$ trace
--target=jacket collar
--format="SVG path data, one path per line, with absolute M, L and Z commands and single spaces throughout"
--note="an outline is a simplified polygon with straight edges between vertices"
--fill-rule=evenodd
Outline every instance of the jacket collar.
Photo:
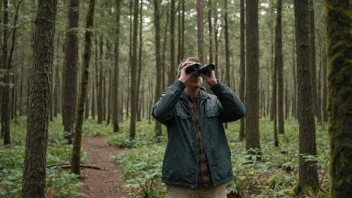
M 200 94 L 200 101 L 202 101 L 208 98 L 210 98 L 209 94 L 207 92 L 206 94 L 205 88 L 201 87 L 200 88 L 199 92 L 200 90 L 199 96 Z M 188 97 L 184 91 L 181 96 L 181 100 L 182 99 L 186 101 L 188 101 Z

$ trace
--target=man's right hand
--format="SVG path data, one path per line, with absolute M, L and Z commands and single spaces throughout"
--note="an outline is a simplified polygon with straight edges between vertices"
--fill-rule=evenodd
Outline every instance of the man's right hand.
M 180 73 L 180 77 L 177 79 L 183 82 L 185 84 L 187 84 L 190 79 L 191 79 L 192 75 L 196 73 L 196 71 L 193 72 L 188 74 L 186 72 L 187 67 L 188 67 L 194 63 L 191 63 L 187 65 L 182 68 Z

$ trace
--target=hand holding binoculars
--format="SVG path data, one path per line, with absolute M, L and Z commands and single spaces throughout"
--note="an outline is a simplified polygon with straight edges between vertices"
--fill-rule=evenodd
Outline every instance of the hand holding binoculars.
M 206 75 L 208 75 L 209 77 L 211 70 L 212 72 L 215 68 L 215 65 L 214 64 L 202 65 L 198 63 L 195 63 L 187 67 L 185 73 L 186 71 L 186 74 L 192 73 L 192 72 L 196 71 L 196 73 L 200 73 Z

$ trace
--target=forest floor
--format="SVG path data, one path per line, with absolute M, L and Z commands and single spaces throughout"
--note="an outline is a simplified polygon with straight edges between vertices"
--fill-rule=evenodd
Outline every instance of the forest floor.
M 123 151 L 124 149 L 114 147 L 106 146 L 104 137 L 82 137 L 82 146 L 84 150 L 88 153 L 88 159 L 87 164 L 96 166 L 101 168 L 104 170 L 99 170 L 86 168 L 82 170 L 81 174 L 84 178 L 81 182 L 81 195 L 86 198 L 127 198 L 129 193 L 120 188 L 123 183 L 121 179 L 122 175 L 119 167 L 111 161 L 110 156 L 115 155 Z

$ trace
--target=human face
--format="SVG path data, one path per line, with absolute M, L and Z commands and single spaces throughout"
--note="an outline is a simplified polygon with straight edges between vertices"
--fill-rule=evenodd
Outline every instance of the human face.
M 186 84 L 186 87 L 193 88 L 200 88 L 200 87 L 202 83 L 202 79 L 200 75 L 196 73 L 192 75 L 190 79 Z M 197 63 L 194 61 L 189 61 L 184 64 L 184 68 L 185 67 L 192 64 Z

